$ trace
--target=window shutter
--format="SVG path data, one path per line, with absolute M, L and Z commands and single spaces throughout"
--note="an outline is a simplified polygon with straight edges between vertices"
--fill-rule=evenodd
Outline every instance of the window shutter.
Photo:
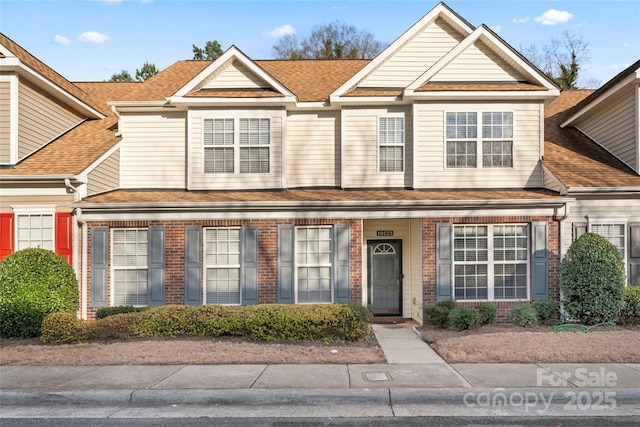
M 548 238 L 547 223 L 541 222 L 533 222 L 532 227 L 532 300 L 549 299 L 549 273 Z
M 278 226 L 278 263 L 277 302 L 283 304 L 289 304 L 294 303 L 294 262 L 295 258 L 294 249 L 294 226 L 286 225 Z
M 436 297 L 437 301 L 453 299 L 453 293 L 452 295 L 453 285 L 452 275 L 453 257 L 452 232 L 452 223 L 438 223 L 436 227 Z
M 108 237 L 107 239 L 108 228 L 104 227 L 97 227 L 91 229 L 91 276 L 90 280 L 91 292 L 91 307 L 102 307 L 107 305 L 107 282 L 108 260 Z
M 201 286 L 202 268 L 202 228 L 198 226 L 187 226 L 185 229 L 185 246 L 184 251 L 185 269 L 184 273 L 185 277 L 185 305 L 198 305 L 202 304 L 202 290 Z
M 15 233 L 14 220 L 14 213 L 4 213 L 0 215 L 0 260 L 4 258 L 14 252 Z
M 350 303 L 350 226 L 347 224 L 334 225 L 333 231 L 334 251 L 333 255 L 334 287 L 334 303 Z
M 70 213 L 56 213 L 55 251 L 58 254 L 62 255 L 71 266 L 72 264 L 72 259 L 73 223 L 73 219 Z
M 161 226 L 156 227 L 150 227 L 148 231 L 148 305 L 152 306 L 165 304 L 165 227 Z
M 640 223 L 629 224 L 629 254 L 628 283 L 632 285 L 636 285 L 640 286 Z
M 241 264 L 240 281 L 242 288 L 242 305 L 250 305 L 258 303 L 258 227 L 248 226 L 241 229 L 241 247 L 240 251 L 241 255 Z
M 571 241 L 576 241 L 579 237 L 587 232 L 587 223 L 573 223 L 573 240 Z

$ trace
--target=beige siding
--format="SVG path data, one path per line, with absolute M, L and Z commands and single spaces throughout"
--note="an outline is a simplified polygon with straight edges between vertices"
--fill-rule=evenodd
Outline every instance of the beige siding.
M 44 188 L 42 194 L 38 195 L 34 190 L 34 195 L 24 196 L 13 196 L 3 195 L 0 199 L 0 213 L 14 213 L 12 206 L 43 205 L 55 205 L 57 212 L 69 212 L 71 203 L 74 203 L 74 195 L 50 195 L 46 194 L 51 190 Z M 64 188 L 60 191 L 63 192 Z
M 465 38 L 442 19 L 437 19 L 419 33 L 363 81 L 359 86 L 364 87 L 406 87 L 424 73 L 436 62 Z
M 189 142 L 191 153 L 191 185 L 190 189 L 199 190 L 208 189 L 212 190 L 253 189 L 265 189 L 282 188 L 282 149 L 283 145 L 282 124 L 282 110 L 270 110 L 219 110 L 195 111 L 191 112 Z M 203 120 L 206 118 L 270 118 L 270 172 L 262 174 L 248 174 L 234 173 L 222 174 L 204 173 L 203 154 Z M 236 120 L 236 130 L 238 125 Z
M 547 171 L 543 171 L 544 177 L 544 188 L 549 189 L 555 191 L 561 191 L 561 187 L 558 180 L 555 177 L 551 172 Z
M 11 86 L 9 81 L 0 82 L 0 164 L 10 164 L 10 88 Z
M 263 80 L 258 77 L 239 61 L 235 61 L 207 83 L 203 88 L 206 89 L 222 89 L 233 88 L 251 89 L 269 86 Z
M 334 187 L 339 186 L 340 172 L 340 150 L 339 146 L 340 130 L 340 112 L 323 112 L 321 113 L 290 113 L 287 119 L 287 160 L 288 186 L 292 188 L 303 187 Z
M 540 187 L 543 183 L 541 166 L 539 161 L 540 149 L 540 110 L 538 104 L 497 104 L 493 106 L 482 106 L 480 110 L 478 105 L 424 104 L 416 106 L 417 124 L 416 135 L 417 155 L 416 164 L 417 172 L 416 187 L 420 189 L 471 188 L 509 188 Z M 446 168 L 445 149 L 444 119 L 446 111 L 513 111 L 514 115 L 514 159 L 512 168 Z M 482 134 L 480 128 L 477 133 Z
M 341 185 L 345 188 L 400 188 L 412 186 L 411 176 L 412 170 L 412 117 L 410 107 L 396 107 L 385 109 L 353 109 L 344 111 L 344 150 L 345 154 L 343 175 L 345 182 Z M 405 120 L 405 172 L 379 172 L 378 121 L 380 116 L 404 114 Z
M 18 96 L 19 100 L 18 125 L 18 158 L 21 159 L 33 152 L 81 122 L 84 118 L 41 93 L 29 85 L 20 82 Z
M 470 46 L 430 80 L 435 81 L 489 81 L 512 82 L 527 80 L 521 74 L 516 71 L 504 60 L 480 41 L 478 41 Z
M 640 172 L 640 167 L 637 163 L 640 141 L 636 140 L 638 117 L 638 107 L 636 97 L 636 88 L 629 88 L 620 95 L 608 101 L 580 119 L 575 126 L 637 171 Z
M 122 115 L 123 133 L 120 151 L 120 188 L 185 188 L 185 133 L 186 113 L 167 113 L 163 114 Z
M 117 189 L 119 185 L 120 152 L 120 151 L 119 149 L 106 159 L 92 171 L 88 175 L 87 191 L 89 196 L 90 195 L 107 191 Z

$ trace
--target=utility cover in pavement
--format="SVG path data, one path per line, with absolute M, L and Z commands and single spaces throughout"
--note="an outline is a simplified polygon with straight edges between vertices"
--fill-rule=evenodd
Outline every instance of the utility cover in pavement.
M 373 382 L 382 381 L 386 381 L 391 379 L 389 375 L 385 372 L 364 372 L 363 375 L 365 380 Z

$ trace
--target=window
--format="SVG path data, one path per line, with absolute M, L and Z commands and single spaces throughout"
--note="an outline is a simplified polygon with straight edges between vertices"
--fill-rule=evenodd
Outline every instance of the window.
M 478 158 L 481 153 L 482 167 L 486 168 L 507 167 L 513 167 L 513 112 L 482 112 L 482 134 L 478 135 L 477 112 L 447 112 L 445 125 L 446 141 L 446 167 L 451 168 L 476 168 L 479 162 Z M 481 152 L 477 152 L 481 146 Z
M 463 225 L 454 227 L 454 298 L 462 300 L 491 299 L 526 299 L 528 295 L 528 230 L 526 225 Z
M 605 238 L 618 249 L 622 259 L 626 261 L 625 246 L 626 237 L 625 234 L 626 224 L 604 223 L 599 224 L 591 224 L 591 232 L 599 235 Z
M 297 227 L 295 236 L 297 287 L 297 303 L 311 303 L 332 302 L 332 279 L 331 275 L 332 267 L 332 227 Z
M 204 250 L 205 260 L 205 304 L 241 304 L 240 279 L 240 228 L 213 228 L 205 230 L 205 246 Z
M 20 213 L 16 212 L 17 238 L 16 250 L 20 250 L 28 248 L 40 248 L 54 251 L 54 213 Z
M 379 168 L 380 172 L 402 172 L 404 169 L 404 143 L 405 139 L 404 130 L 404 117 L 379 117 Z
M 128 305 L 139 306 L 148 304 L 148 231 L 144 229 L 113 229 L 113 252 L 112 256 L 114 292 L 114 305 Z
M 270 173 L 270 120 L 263 118 L 250 119 L 246 118 L 241 119 L 226 118 L 222 119 L 204 119 L 203 126 L 204 166 L 204 173 Z

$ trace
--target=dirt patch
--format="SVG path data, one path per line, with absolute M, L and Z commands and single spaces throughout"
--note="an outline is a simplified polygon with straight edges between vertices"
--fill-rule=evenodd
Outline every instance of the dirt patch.
M 387 363 L 384 355 L 373 334 L 365 342 L 332 344 L 314 343 L 254 342 L 230 337 L 210 338 L 193 338 L 189 337 L 171 338 L 137 339 L 122 341 L 99 342 L 72 344 L 42 344 L 39 339 L 21 340 L 0 340 L 0 365 L 132 365 L 175 364 L 200 365 L 243 364 L 370 364 Z
M 435 329 L 427 326 L 421 328 L 423 339 L 428 343 L 449 363 L 640 363 L 640 327 L 598 327 L 588 333 L 576 332 L 556 332 L 550 327 L 525 328 L 505 325 L 506 326 L 485 326 L 472 330 L 463 331 Z

